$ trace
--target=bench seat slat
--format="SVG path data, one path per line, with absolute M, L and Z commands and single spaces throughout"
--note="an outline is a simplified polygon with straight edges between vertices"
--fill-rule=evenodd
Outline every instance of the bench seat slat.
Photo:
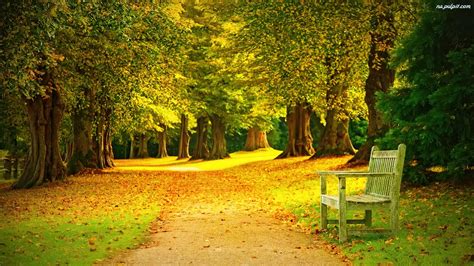
M 360 195 L 356 195 L 346 196 L 346 201 L 349 203 L 379 203 L 390 202 L 390 198 L 371 195 L 362 194 Z M 323 200 L 326 201 L 337 202 L 338 200 L 338 196 L 336 195 L 322 195 Z

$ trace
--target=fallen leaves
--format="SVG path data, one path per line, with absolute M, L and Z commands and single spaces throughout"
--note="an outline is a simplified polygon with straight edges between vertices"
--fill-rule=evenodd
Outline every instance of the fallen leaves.
M 317 226 L 319 221 L 319 184 L 316 170 L 341 168 L 348 156 L 307 161 L 303 158 L 293 158 L 282 160 L 256 162 L 224 170 L 200 172 L 195 171 L 187 172 L 126 170 L 118 168 L 105 171 L 87 171 L 64 182 L 60 182 L 29 190 L 17 190 L 3 189 L 0 193 L 0 217 L 4 223 L 0 225 L 0 229 L 16 222 L 39 217 L 46 219 L 49 227 L 55 230 L 64 223 L 75 228 L 86 228 L 78 241 L 91 255 L 103 250 L 111 250 L 110 245 L 127 239 L 129 231 L 116 225 L 125 219 L 130 222 L 127 226 L 152 234 L 166 231 L 161 220 L 166 220 L 166 213 L 180 207 L 178 203 L 184 200 L 199 203 L 203 216 L 212 211 L 224 214 L 221 210 L 210 210 L 205 206 L 221 203 L 222 207 L 235 208 L 246 205 L 247 211 L 264 212 L 272 213 L 275 218 L 293 225 L 293 230 L 297 227 L 307 227 L 307 232 L 321 232 Z M 400 239 L 383 237 L 378 240 L 378 246 L 370 245 L 369 241 L 355 238 L 343 248 L 363 247 L 364 251 L 358 250 L 353 258 L 367 259 L 378 254 L 391 252 L 409 257 L 409 252 L 416 254 L 411 256 L 410 261 L 418 263 L 438 253 L 430 250 L 441 245 L 442 249 L 450 252 L 472 237 L 472 199 L 474 195 L 471 188 L 457 187 L 442 182 L 429 187 L 406 188 L 402 193 L 400 217 L 402 233 Z M 110 223 L 102 233 L 114 235 L 106 241 L 101 240 L 93 231 L 95 224 L 91 224 L 92 219 L 101 224 L 106 217 Z M 48 249 L 41 236 L 33 232 L 24 236 L 30 241 L 29 245 L 39 245 L 38 249 Z M 161 219 L 155 220 L 150 228 L 140 222 L 142 217 L 159 215 Z M 331 254 L 342 254 L 340 246 L 333 244 L 323 244 Z M 472 250 L 464 250 L 462 254 L 463 261 L 472 261 Z M 56 241 L 73 241 L 64 230 Z M 337 241 L 337 231 L 330 229 L 327 235 Z M 15 252 L 24 256 L 27 249 L 19 248 Z M 210 243 L 205 242 L 199 245 L 203 248 L 211 248 Z M 9 242 L 2 240 L 0 244 L 1 249 Z M 223 217 L 215 221 L 225 223 L 227 219 Z M 355 189 L 361 187 L 364 183 L 357 183 Z M 161 213 L 156 213 L 159 205 Z M 302 249 L 300 245 L 294 249 Z M 423 248 L 420 243 L 426 244 Z

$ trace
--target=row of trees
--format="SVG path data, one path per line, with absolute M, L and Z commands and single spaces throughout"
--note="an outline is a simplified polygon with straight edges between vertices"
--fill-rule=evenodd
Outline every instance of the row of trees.
M 248 129 L 246 151 L 268 146 L 266 135 L 274 120 L 283 117 L 287 125 L 288 139 L 286 148 L 278 158 L 310 155 L 314 157 L 337 154 L 354 154 L 353 162 L 368 160 L 370 147 L 376 143 L 392 147 L 398 142 L 408 143 L 411 160 L 416 159 L 416 166 L 424 171 L 434 165 L 440 165 L 459 174 L 469 170 L 472 159 L 471 118 L 465 118 L 472 108 L 469 101 L 472 77 L 465 61 L 473 53 L 468 30 L 447 34 L 449 27 L 468 22 L 465 10 L 439 11 L 431 1 L 419 6 L 416 2 L 376 1 L 340 3 L 277 1 L 152 1 L 145 3 L 133 1 L 113 1 L 109 2 L 47 1 L 9 1 L 0 7 L 2 18 L 0 79 L 2 83 L 1 113 L 7 119 L 1 122 L 9 148 L 13 151 L 18 139 L 31 139 L 25 172 L 14 186 L 23 188 L 61 179 L 86 167 L 100 168 L 113 167 L 112 139 L 130 142 L 130 157 L 147 157 L 147 142 L 155 137 L 159 145 L 158 157 L 167 156 L 167 131 L 179 130 L 178 159 L 220 159 L 228 157 L 225 139 L 226 134 Z M 356 152 L 349 137 L 349 120 L 368 119 L 367 142 Z M 314 147 L 310 124 L 311 116 L 316 116 L 321 125 L 318 144 Z M 430 41 L 421 41 L 429 27 L 437 24 L 438 33 Z M 425 49 L 436 43 L 447 43 L 427 58 Z M 450 116 L 442 115 L 452 104 L 467 101 Z M 435 128 L 442 122 L 449 126 L 438 138 Z M 444 94 L 432 87 L 431 80 L 438 80 Z M 190 154 L 190 134 L 195 134 L 196 143 Z M 448 89 L 453 91 L 449 103 L 444 101 Z M 448 128 L 459 128 L 460 123 L 468 128 L 452 132 Z M 448 134 L 455 134 L 456 140 L 445 141 Z M 400 78 L 396 80 L 396 70 L 402 70 Z M 29 135 L 25 130 L 24 123 L 29 123 Z M 455 68 L 460 61 L 466 69 Z M 427 181 L 416 176 L 415 181 Z M 397 51 L 395 61 L 390 57 Z M 426 145 L 419 145 L 421 137 Z M 437 153 L 428 152 L 437 147 Z
M 113 167 L 112 137 L 117 128 L 130 129 L 128 121 L 140 122 L 133 116 L 147 108 L 145 100 L 156 101 L 162 109 L 170 108 L 172 104 L 167 102 L 173 88 L 173 69 L 178 69 L 180 60 L 170 60 L 180 52 L 180 48 L 184 42 L 184 32 L 169 19 L 159 5 L 152 3 L 137 3 L 114 1 L 103 3 L 99 1 L 80 2 L 76 1 L 8 1 L 0 6 L 2 20 L 1 57 L 2 101 L 8 103 L 7 109 L 21 121 L 25 114 L 19 110 L 26 110 L 31 145 L 28 152 L 28 158 L 23 174 L 13 187 L 22 188 L 35 186 L 45 182 L 63 179 L 67 173 L 74 173 L 85 167 Z M 61 140 L 67 145 L 67 156 L 63 156 L 60 146 Z M 5 120 L 6 128 L 22 128 Z M 162 119 L 160 109 L 151 119 Z M 62 134 L 69 125 L 69 136 Z M 146 100 L 140 97 L 146 93 Z

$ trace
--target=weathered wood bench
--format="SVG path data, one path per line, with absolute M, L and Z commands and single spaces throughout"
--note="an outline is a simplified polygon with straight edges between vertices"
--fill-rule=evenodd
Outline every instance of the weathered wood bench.
M 398 213 L 400 186 L 402 176 L 406 147 L 404 144 L 400 144 L 397 150 L 379 150 L 375 145 L 372 149 L 369 164 L 369 168 L 367 172 L 346 171 L 319 171 L 321 186 L 321 228 L 326 230 L 328 224 L 339 224 L 339 242 L 347 242 L 348 232 L 347 224 L 363 224 L 369 228 L 356 230 L 350 230 L 351 233 L 374 232 L 380 232 L 389 231 L 394 233 L 399 229 Z M 390 210 L 390 229 L 372 229 L 372 210 L 383 209 Z M 367 179 L 365 190 L 363 194 L 346 196 L 346 178 L 360 178 L 363 177 Z M 328 195 L 326 179 L 328 175 L 335 175 L 338 179 L 338 195 Z M 347 210 L 361 210 L 365 211 L 365 216 L 363 220 L 347 219 Z M 338 220 L 328 219 L 327 206 L 338 209 Z

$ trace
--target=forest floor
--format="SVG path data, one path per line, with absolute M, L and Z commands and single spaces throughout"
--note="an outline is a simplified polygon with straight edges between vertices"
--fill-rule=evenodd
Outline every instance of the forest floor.
M 86 171 L 67 180 L 28 190 L 11 190 L 8 183 L 0 183 L 0 265 L 101 264 L 261 264 L 395 264 L 472 264 L 474 259 L 474 235 L 472 223 L 474 219 L 474 190 L 472 185 L 458 186 L 448 183 L 438 183 L 425 187 L 404 188 L 401 194 L 400 215 L 402 230 L 396 236 L 374 235 L 353 238 L 345 244 L 338 244 L 336 227 L 322 233 L 319 229 L 319 178 L 314 171 L 340 169 L 349 156 L 324 158 L 309 161 L 307 157 L 273 160 L 278 150 L 232 153 L 230 160 L 186 162 L 175 158 L 132 160 L 116 160 L 117 168 L 101 171 Z M 361 191 L 365 181 L 360 179 L 347 185 L 349 193 Z M 374 215 L 374 225 L 386 224 L 387 213 Z M 336 191 L 336 180 L 329 179 L 329 193 Z

